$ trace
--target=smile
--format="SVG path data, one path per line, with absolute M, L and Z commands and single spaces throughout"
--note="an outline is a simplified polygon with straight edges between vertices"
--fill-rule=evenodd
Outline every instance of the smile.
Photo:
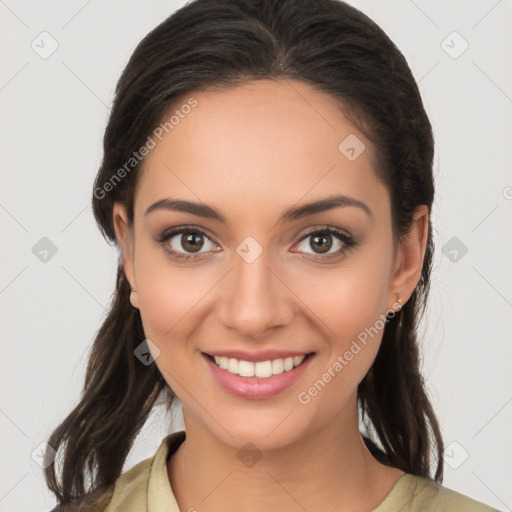
M 307 355 L 254 362 L 219 356 L 215 356 L 207 355 L 218 367 L 232 374 L 244 377 L 255 377 L 259 379 L 267 379 L 285 372 L 293 370 L 303 362 Z
M 202 356 L 212 377 L 223 389 L 231 394 L 248 399 L 268 399 L 284 391 L 298 381 L 308 368 L 315 357 L 315 352 L 296 354 L 281 354 L 286 357 L 272 359 L 272 353 L 264 355 L 262 351 L 257 357 L 254 353 L 245 359 L 240 359 L 220 354 L 214 355 L 202 352 Z M 270 357 L 270 359 L 255 361 L 247 361 L 248 358 L 258 358 L 263 359 L 263 357 Z M 233 356 L 238 355 L 233 352 Z M 239 357 L 244 355 L 240 353 Z

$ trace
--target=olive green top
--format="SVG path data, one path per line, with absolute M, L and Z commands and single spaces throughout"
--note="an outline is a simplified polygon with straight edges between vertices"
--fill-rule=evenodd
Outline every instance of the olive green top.
M 180 431 L 171 434 L 164 438 L 154 457 L 141 461 L 118 478 L 112 491 L 105 494 L 96 504 L 95 510 L 104 510 L 104 512 L 180 512 L 169 482 L 167 470 L 167 460 L 178 448 L 185 438 L 185 431 Z M 407 473 L 400 477 L 388 495 L 373 512 L 491 512 L 499 512 L 498 510 L 438 484 L 428 479 Z

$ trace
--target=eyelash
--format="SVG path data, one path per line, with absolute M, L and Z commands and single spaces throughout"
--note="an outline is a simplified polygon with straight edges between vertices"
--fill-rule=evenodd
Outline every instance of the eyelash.
M 308 253 L 307 259 L 319 260 L 324 261 L 333 257 L 338 257 L 344 254 L 359 244 L 349 234 L 342 230 L 329 226 L 321 226 L 310 231 L 304 234 L 294 245 L 296 245 L 311 236 L 317 234 L 327 234 L 332 235 L 343 243 L 343 248 L 333 253 L 329 253 L 324 255 Z M 194 259 L 198 256 L 192 254 L 188 255 L 175 251 L 163 245 L 170 239 L 179 234 L 188 233 L 196 234 L 200 233 L 213 242 L 206 232 L 198 226 L 183 226 L 163 232 L 156 240 L 170 256 L 182 261 Z

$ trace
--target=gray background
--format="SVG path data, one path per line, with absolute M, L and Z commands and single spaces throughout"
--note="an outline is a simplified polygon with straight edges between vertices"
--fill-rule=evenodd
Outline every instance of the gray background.
M 100 325 L 114 287 L 116 253 L 99 234 L 89 206 L 93 180 L 101 159 L 101 142 L 116 80 L 137 42 L 184 1 L 30 1 L 0 0 L 1 75 L 0 80 L 1 179 L 0 218 L 2 229 L 0 291 L 1 308 L 0 511 L 48 511 L 55 502 L 45 487 L 38 454 L 52 429 L 70 412 L 80 395 L 90 343 Z M 512 345 L 511 341 L 512 283 L 512 172 L 511 128 L 512 122 L 512 4 L 511 0 L 451 1 L 402 0 L 372 1 L 350 1 L 378 23 L 404 53 L 420 87 L 435 132 L 437 195 L 433 216 L 437 248 L 430 305 L 424 327 L 424 373 L 440 421 L 447 449 L 444 485 L 504 510 L 512 510 Z M 127 460 L 125 470 L 153 454 L 168 431 L 160 407 L 144 428 Z M 175 429 L 181 428 L 179 414 Z

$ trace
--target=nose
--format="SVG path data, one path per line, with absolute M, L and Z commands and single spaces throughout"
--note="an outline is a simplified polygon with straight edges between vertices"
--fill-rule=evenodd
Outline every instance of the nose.
M 223 325 L 228 329 L 236 331 L 239 336 L 250 338 L 260 338 L 266 336 L 273 329 L 284 326 L 290 323 L 294 314 L 293 295 L 283 281 L 278 270 L 271 268 L 271 263 L 268 256 L 269 251 L 265 251 L 254 261 L 249 263 L 237 255 L 235 256 L 234 267 L 225 279 L 221 289 L 221 296 L 217 302 L 218 317 Z

